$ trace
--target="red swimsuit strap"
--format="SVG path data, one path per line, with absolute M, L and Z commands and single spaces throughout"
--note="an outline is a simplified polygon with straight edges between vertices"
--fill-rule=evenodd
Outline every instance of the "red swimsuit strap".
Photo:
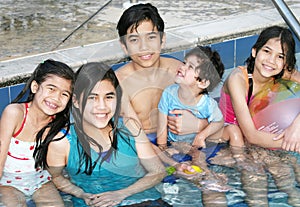
M 25 103 L 25 112 L 22 124 L 20 128 L 13 136 L 13 137 L 17 137 L 21 132 L 25 124 L 27 116 L 29 109 L 28 103 Z

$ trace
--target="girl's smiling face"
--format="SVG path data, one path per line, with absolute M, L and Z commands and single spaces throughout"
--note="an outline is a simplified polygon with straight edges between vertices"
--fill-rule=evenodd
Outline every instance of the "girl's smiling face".
M 283 50 L 282 51 L 282 46 L 279 38 L 271 38 L 257 53 L 256 49 L 252 49 L 252 56 L 255 57 L 255 62 L 254 71 L 258 72 L 262 77 L 264 77 L 268 78 L 278 74 L 284 69 L 286 61 L 286 57 Z
M 115 114 L 117 101 L 116 91 L 110 80 L 102 80 L 97 83 L 89 95 L 86 104 L 85 108 L 83 112 L 83 127 L 87 134 L 89 134 L 88 130 L 102 129 L 106 128 L 109 122 Z M 82 100 L 81 96 L 79 106 L 81 106 Z M 80 108 L 80 109 L 82 113 L 82 108 Z
M 40 84 L 39 84 L 35 81 L 32 82 L 31 87 L 32 93 L 36 93 L 35 94 L 33 101 L 40 109 L 42 111 L 46 114 L 51 116 L 56 114 L 64 110 L 66 107 L 71 97 L 72 90 L 71 89 L 71 84 L 72 86 L 71 80 L 68 80 L 55 75 L 48 75 L 46 79 Z

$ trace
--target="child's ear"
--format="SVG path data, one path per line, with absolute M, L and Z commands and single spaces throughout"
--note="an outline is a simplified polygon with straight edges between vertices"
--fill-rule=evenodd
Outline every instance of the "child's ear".
M 120 40 L 119 40 L 121 47 L 124 52 L 127 56 L 129 55 L 128 52 L 126 45 L 123 43 L 125 42 L 123 42 Z
M 256 58 L 256 48 L 252 48 L 251 53 L 252 51 L 252 57 L 255 58 Z
M 210 82 L 211 81 L 207 80 L 204 79 L 200 81 L 199 80 L 197 84 L 198 88 L 202 89 L 206 89 L 210 84 Z
M 31 83 L 30 88 L 32 93 L 34 94 L 38 91 L 39 85 L 34 79 Z
M 166 44 L 166 35 L 164 31 L 162 36 L 161 43 L 161 48 L 164 48 Z
M 72 97 L 73 104 L 75 108 L 79 108 L 79 105 L 78 100 L 75 95 L 74 93 Z

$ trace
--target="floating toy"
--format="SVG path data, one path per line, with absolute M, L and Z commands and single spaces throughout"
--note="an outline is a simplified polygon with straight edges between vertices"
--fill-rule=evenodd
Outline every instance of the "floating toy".
M 191 174 L 200 173 L 204 171 L 198 166 L 194 165 L 190 166 L 194 169 L 194 171 L 190 171 L 185 169 L 186 170 L 183 170 L 184 173 L 189 174 Z
M 176 172 L 176 168 L 173 166 L 168 166 L 170 167 L 166 167 L 167 176 L 161 181 L 164 183 L 166 183 L 175 184 L 177 179 L 179 179 L 173 174 Z
M 168 166 L 170 167 L 166 167 L 166 171 L 168 175 L 171 175 L 175 173 L 176 172 L 176 168 L 173 166 Z
M 268 85 L 251 100 L 249 108 L 252 118 L 257 129 L 260 130 L 272 133 L 279 134 L 290 125 L 295 118 L 300 112 L 300 84 L 290 81 L 281 79 Z

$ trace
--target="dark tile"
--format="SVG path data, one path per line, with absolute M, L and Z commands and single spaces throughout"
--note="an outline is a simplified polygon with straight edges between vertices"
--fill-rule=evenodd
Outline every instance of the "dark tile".
M 9 98 L 9 87 L 3 87 L 5 88 L 0 88 L 0 95 L 1 99 L 0 104 L 0 113 L 1 115 L 3 111 L 6 106 L 10 103 Z
M 111 67 L 114 71 L 118 69 L 127 63 L 128 62 L 120 62 L 122 63 L 113 64 Z
M 211 45 L 212 49 L 216 50 L 220 55 L 223 63 L 225 67 L 225 69 L 229 69 L 234 67 L 234 40 L 229 40 L 224 42 L 213 44 Z
M 25 84 L 20 84 L 16 85 L 10 86 L 10 102 L 13 101 L 22 90 L 24 88 Z M 25 101 L 27 99 L 29 92 L 29 90 L 28 90 L 24 97 L 20 100 L 18 101 L 20 102 Z
M 185 60 L 184 59 L 184 54 L 185 56 L 184 51 L 177 51 L 179 52 L 175 52 L 164 54 L 161 55 L 167 57 L 172 57 L 181 61 Z
M 240 65 L 244 65 L 246 60 L 249 56 L 251 53 L 251 49 L 252 47 L 255 43 L 258 37 L 258 35 L 253 35 L 255 36 L 250 36 L 236 39 L 236 60 L 235 67 Z

